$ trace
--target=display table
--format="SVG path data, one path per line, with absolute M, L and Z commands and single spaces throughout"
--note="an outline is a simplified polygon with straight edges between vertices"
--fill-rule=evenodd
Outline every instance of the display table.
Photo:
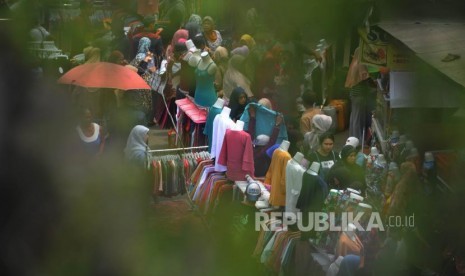
M 174 101 L 178 109 L 176 117 L 177 118 L 176 127 L 178 136 L 176 141 L 183 141 L 183 144 L 186 144 L 192 147 L 195 146 L 200 146 L 207 145 L 206 137 L 203 134 L 203 126 L 205 125 L 208 112 L 207 108 L 197 106 L 194 102 L 192 98 L 186 97 L 186 98 Z

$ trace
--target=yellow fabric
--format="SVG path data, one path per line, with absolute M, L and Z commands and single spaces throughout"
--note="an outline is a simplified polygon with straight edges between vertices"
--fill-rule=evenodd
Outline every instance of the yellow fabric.
M 271 163 L 269 168 L 266 174 L 264 183 L 272 185 L 271 186 L 270 200 L 269 201 L 272 206 L 285 206 L 286 202 L 286 170 L 287 162 L 291 159 L 291 155 L 286 151 L 276 149 L 273 154 Z

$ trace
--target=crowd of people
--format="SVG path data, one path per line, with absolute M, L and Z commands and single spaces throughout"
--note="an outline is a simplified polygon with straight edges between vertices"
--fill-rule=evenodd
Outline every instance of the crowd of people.
M 259 32 L 254 27 L 251 33 L 234 34 L 229 36 L 222 34 L 211 16 L 187 15 L 183 1 L 165 1 L 158 7 L 141 7 L 137 16 L 122 12 L 114 11 L 111 27 L 113 40 L 107 45 L 93 41 L 83 51 L 85 64 L 105 61 L 127 67 L 136 72 L 151 86 L 153 90 L 141 90 L 85 89 L 76 87 L 73 92 L 73 103 L 81 115 L 77 131 L 84 148 L 93 159 L 109 150 L 116 150 L 142 167 L 146 167 L 147 156 L 141 153 L 148 150 L 147 128 L 159 123 L 161 113 L 168 112 L 175 119 L 174 100 L 191 96 L 199 106 L 211 107 L 217 98 L 222 98 L 231 111 L 229 116 L 235 122 L 246 112 L 253 119 L 254 108 L 246 108 L 251 103 L 258 103 L 279 114 L 280 122 L 284 121 L 291 147 L 290 153 L 303 152 L 309 162 L 317 162 L 321 164 L 320 176 L 335 188 L 353 187 L 364 189 L 363 162 L 355 162 L 355 155 L 364 160 L 359 145 L 367 113 L 358 98 L 365 100 L 360 93 L 351 92 L 352 108 L 349 143 L 338 153 L 333 151 L 334 140 L 331 117 L 322 113 L 320 95 L 307 86 L 303 90 L 304 74 L 302 67 L 304 55 L 321 62 L 320 54 L 305 46 L 291 30 L 288 34 L 274 34 L 271 30 Z M 352 91 L 359 91 L 358 87 L 368 87 L 365 83 L 370 79 L 365 67 L 356 63 L 356 56 L 347 77 L 346 86 Z M 269 164 L 264 147 L 275 143 L 277 138 L 261 135 L 255 150 L 259 159 Z M 167 82 L 163 93 L 168 106 L 164 105 L 153 85 L 158 77 Z M 300 98 L 304 108 L 299 109 L 296 98 Z M 130 17 L 141 19 L 127 23 Z M 205 96 L 207 89 L 210 94 Z
M 76 123 L 76 138 L 80 141 L 82 152 L 90 159 L 98 158 L 110 151 L 118 152 L 130 164 L 139 169 L 147 169 L 147 156 L 149 127 L 159 124 L 162 111 L 173 114 L 174 99 L 190 97 L 203 108 L 208 108 L 220 97 L 230 109 L 229 118 L 237 123 L 245 113 L 253 122 L 257 111 L 255 106 L 273 111 L 277 114 L 273 121 L 274 127 L 272 135 L 256 135 L 252 129 L 248 130 L 254 138 L 254 156 L 257 174 L 265 174 L 272 159 L 267 150 L 276 143 L 280 128 L 284 125 L 287 131 L 290 144 L 289 151 L 291 155 L 301 151 L 309 164 L 319 163 L 319 176 L 327 183 L 328 188 L 340 190 L 351 188 L 364 192 L 367 188 L 365 170 L 367 158 L 361 150 L 361 142 L 366 136 L 364 131 L 370 123 L 370 90 L 374 85 L 365 66 L 357 63 L 359 54 L 356 50 L 344 85 L 350 90 L 351 112 L 348 138 L 340 153 L 334 150 L 335 137 L 331 129 L 332 118 L 324 114 L 321 108 L 320 95 L 310 87 L 302 88 L 304 80 L 303 55 L 311 56 L 317 61 L 322 60 L 319 54 L 303 44 L 292 29 L 287 33 L 259 32 L 253 27 L 250 32 L 237 34 L 223 33 L 211 16 L 194 14 L 188 15 L 183 0 L 165 0 L 158 6 L 157 0 L 145 9 L 141 7 L 138 16 L 114 11 L 111 26 L 112 40 L 106 44 L 97 39 L 92 41 L 82 51 L 85 63 L 105 61 L 124 66 L 136 72 L 151 86 L 153 90 L 127 90 L 74 88 L 72 99 L 78 119 Z M 30 32 L 31 40 L 40 41 L 51 35 L 39 24 Z M 153 86 L 160 74 L 167 85 L 162 92 L 168 108 Z M 297 108 L 296 98 L 301 98 L 304 108 Z M 132 22 L 127 19 L 132 17 L 137 19 Z M 207 98 L 204 93 L 208 90 L 210 94 Z

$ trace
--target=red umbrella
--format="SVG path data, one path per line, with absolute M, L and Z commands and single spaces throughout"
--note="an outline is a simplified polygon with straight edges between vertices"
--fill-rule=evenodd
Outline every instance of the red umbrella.
M 72 69 L 62 76 L 58 81 L 59 83 L 70 84 L 90 88 L 111 88 L 123 90 L 140 89 L 151 89 L 151 87 L 135 72 L 124 66 L 116 64 L 104 62 L 99 62 L 95 63 L 91 63 L 80 65 Z

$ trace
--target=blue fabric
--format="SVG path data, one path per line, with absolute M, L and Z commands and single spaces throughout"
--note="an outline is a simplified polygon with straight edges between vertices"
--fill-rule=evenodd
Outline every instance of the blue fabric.
M 256 106 L 256 128 L 255 135 L 257 136 L 263 134 L 268 135 L 266 136 L 271 136 L 274 127 L 276 122 L 276 117 L 279 113 L 275 111 L 269 109 L 257 103 L 251 103 L 246 107 L 244 112 L 241 117 L 240 120 L 244 122 L 244 130 L 248 130 L 248 126 L 250 119 L 248 110 L 251 104 L 252 105 Z M 280 129 L 276 143 L 280 144 L 284 140 L 288 140 L 288 136 L 286 127 L 284 122 L 280 125 Z M 253 141 L 256 137 L 252 137 Z
M 354 255 L 346 255 L 343 259 L 340 265 L 339 272 L 338 270 L 337 276 L 351 276 L 355 275 L 360 263 L 360 256 Z
M 217 98 L 216 90 L 214 86 L 215 74 L 211 75 L 208 73 L 208 69 L 212 63 L 204 70 L 200 70 L 197 68 L 195 69 L 196 79 L 196 84 L 195 97 L 194 99 L 196 104 L 205 107 L 210 107 L 216 102 Z
M 272 146 L 266 150 L 266 153 L 271 159 L 274 152 L 278 147 L 279 149 L 280 144 L 276 144 Z
M 91 142 L 85 142 L 81 140 L 82 144 L 84 145 L 84 149 L 86 153 L 92 156 L 98 153 L 100 149 L 101 140 L 100 135 L 99 135 L 97 139 L 95 141 Z
M 222 110 L 222 108 L 220 108 L 212 106 L 209 110 L 205 126 L 203 133 L 205 135 L 208 137 L 208 152 L 211 152 L 212 140 L 213 124 L 214 118 L 215 120 L 216 115 L 220 114 Z
M 366 157 L 365 156 L 362 152 L 358 152 L 356 156 L 356 160 L 355 163 L 360 166 L 360 167 L 365 168 Z

